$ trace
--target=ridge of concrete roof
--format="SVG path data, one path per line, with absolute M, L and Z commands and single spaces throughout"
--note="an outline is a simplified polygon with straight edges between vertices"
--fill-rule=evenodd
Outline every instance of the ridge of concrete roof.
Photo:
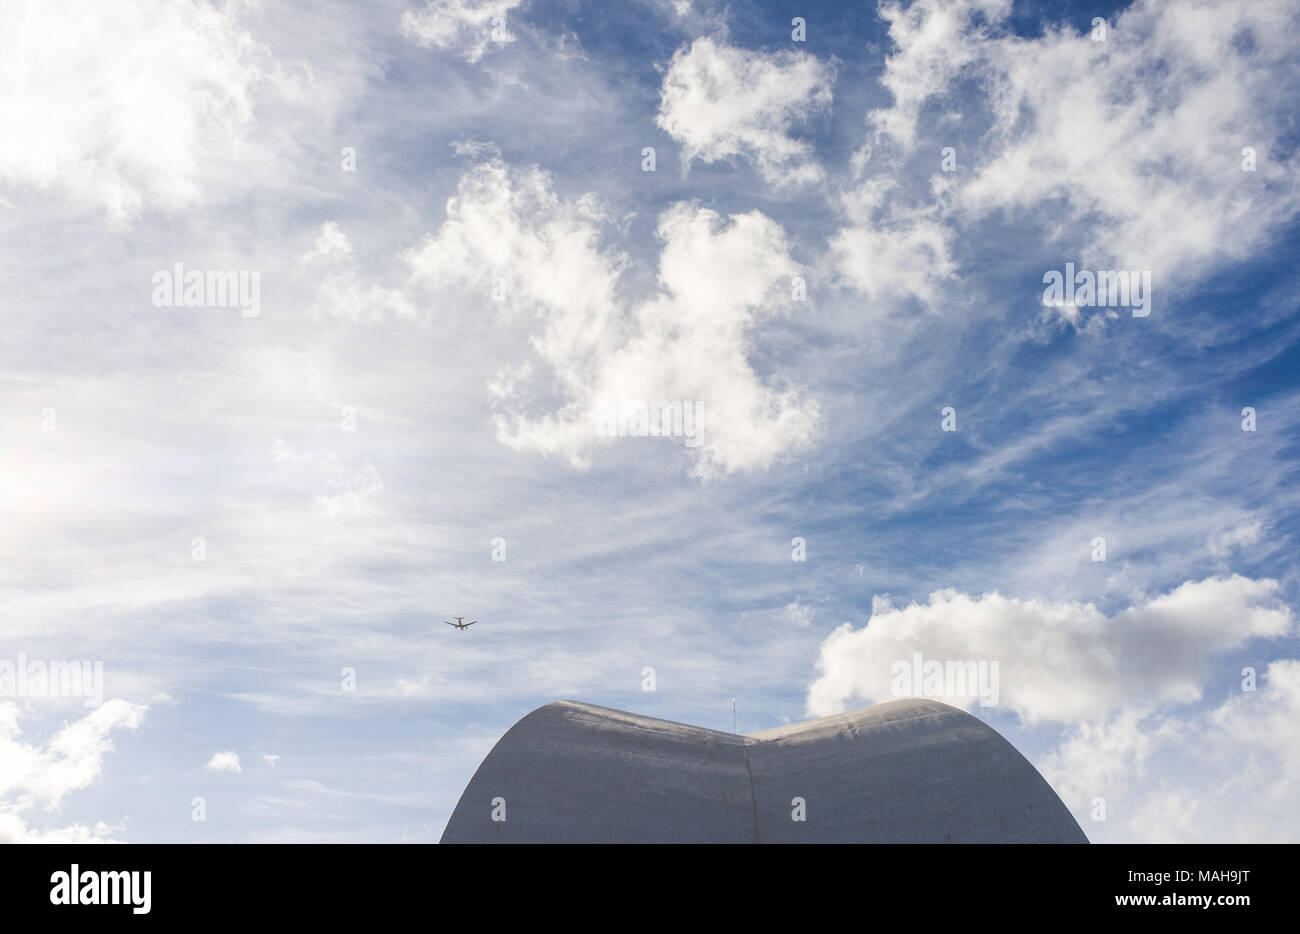
M 1000 733 L 965 711 L 927 698 L 905 698 L 744 736 L 567 699 L 540 706 L 511 726 L 480 764 L 448 821 L 443 842 L 1088 842 L 1084 832 L 1036 769 Z M 804 823 L 790 815 L 791 795 L 808 802 L 815 816 Z M 489 817 L 492 801 L 509 807 L 513 817 Z

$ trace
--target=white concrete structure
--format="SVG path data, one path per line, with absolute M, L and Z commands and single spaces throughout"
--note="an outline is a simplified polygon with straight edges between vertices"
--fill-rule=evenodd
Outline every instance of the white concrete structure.
M 569 701 L 547 704 L 522 719 L 503 736 L 476 771 L 448 822 L 441 842 L 652 842 L 1087 843 L 1081 828 L 1037 771 L 998 733 L 968 713 L 929 699 L 903 699 L 751 735 L 737 735 Z

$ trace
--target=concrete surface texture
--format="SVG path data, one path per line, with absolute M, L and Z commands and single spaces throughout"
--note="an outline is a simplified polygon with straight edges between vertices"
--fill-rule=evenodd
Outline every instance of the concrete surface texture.
M 943 843 L 1087 843 L 1079 825 L 1034 767 L 992 728 L 962 710 L 928 699 L 908 698 L 758 733 L 737 735 L 570 701 L 550 703 L 525 716 L 500 739 L 469 782 L 444 831 L 442 842 Z

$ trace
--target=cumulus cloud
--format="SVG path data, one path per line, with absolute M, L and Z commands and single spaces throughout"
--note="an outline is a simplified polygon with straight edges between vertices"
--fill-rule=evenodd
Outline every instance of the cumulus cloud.
M 1242 746 L 1261 751 L 1270 759 L 1270 770 L 1273 776 L 1268 790 L 1269 796 L 1275 800 L 1286 798 L 1294 802 L 1290 813 L 1300 814 L 1300 660 L 1282 659 L 1270 663 L 1263 679 L 1263 690 L 1239 693 L 1209 714 L 1207 731 L 1213 741 L 1210 745 L 1223 758 L 1240 760 L 1237 752 Z
M 808 690 L 807 711 L 817 717 L 841 711 L 850 700 L 883 701 L 891 698 L 891 663 L 910 660 L 915 652 L 935 661 L 997 661 L 999 668 L 1001 706 L 1027 723 L 1096 721 L 1123 707 L 1149 708 L 1159 704 L 1192 702 L 1200 699 L 1209 660 L 1256 637 L 1277 638 L 1291 631 L 1292 610 L 1277 602 L 1278 582 L 1234 576 L 1187 582 L 1172 591 L 1107 617 L 1092 604 L 1014 599 L 995 593 L 974 597 L 951 590 L 935 591 L 926 603 L 899 608 L 878 599 L 869 623 L 858 631 L 846 622 L 823 641 L 817 666 L 819 676 Z M 977 699 L 971 695 L 944 698 L 948 703 L 970 707 Z
M 1101 42 L 1067 28 L 1048 28 L 1041 37 L 1025 40 L 1001 26 L 1012 6 L 1005 0 L 920 0 L 903 11 L 896 3 L 880 7 L 898 51 L 888 58 L 882 82 L 894 95 L 894 105 L 870 114 L 877 138 L 913 147 L 928 102 L 946 102 L 966 78 L 977 83 L 983 94 L 962 110 L 986 108 L 989 122 L 973 175 L 954 184 L 952 209 L 978 217 L 997 212 L 1026 212 L 1054 204 L 1045 228 L 1052 237 L 1074 236 L 1083 261 L 1152 271 L 1158 286 L 1203 276 L 1209 263 L 1246 257 L 1300 207 L 1295 157 L 1284 136 L 1291 107 L 1286 92 L 1300 72 L 1294 49 L 1300 30 L 1300 14 L 1292 4 L 1227 0 L 1191 5 L 1138 2 L 1119 14 Z M 1242 171 L 1247 147 L 1254 152 L 1255 171 Z
M 852 700 L 878 702 L 892 698 L 891 662 L 911 662 L 914 651 L 927 661 L 996 661 L 999 665 L 1000 708 L 1015 714 L 1023 724 L 1050 723 L 1060 728 L 1055 745 L 1035 764 L 1093 838 L 1153 841 L 1277 842 L 1300 833 L 1300 726 L 1300 660 L 1274 659 L 1259 679 L 1224 675 L 1223 664 L 1254 640 L 1283 638 L 1293 633 L 1293 612 L 1280 601 L 1277 581 L 1232 576 L 1194 581 L 1110 615 L 1079 602 L 1006 599 L 997 593 L 973 597 L 950 590 L 933 593 L 926 603 L 895 608 L 887 598 L 875 598 L 871 621 L 860 631 L 845 623 L 822 643 L 818 677 L 808 691 L 807 708 L 813 716 L 837 712 Z M 941 696 L 944 702 L 974 709 L 976 696 Z
M 948 259 L 948 234 L 943 226 L 930 220 L 920 219 L 914 222 L 899 224 L 892 221 L 881 227 L 865 226 L 844 229 L 831 239 L 831 250 L 847 283 L 873 298 L 910 295 L 928 303 L 934 301 L 938 289 L 951 273 L 952 264 Z
M 423 8 L 405 11 L 401 20 L 402 33 L 422 46 L 453 50 L 471 64 L 480 60 L 491 42 L 509 43 L 515 41 L 508 28 L 507 14 L 521 5 L 522 0 L 429 0 Z
M 12 143 L 0 148 L 0 183 L 43 191 L 55 190 L 101 208 L 116 225 L 127 222 L 146 207 L 187 208 L 201 201 L 204 160 L 209 150 L 225 149 L 251 127 L 253 91 L 268 69 L 268 54 L 240 24 L 240 6 L 195 0 L 83 3 L 72 0 L 18 0 L 0 5 L 0 56 L 5 80 L 0 81 L 0 136 Z
M 39 803 L 47 810 L 57 809 L 67 793 L 88 787 L 100 779 L 104 758 L 114 749 L 109 735 L 116 729 L 136 729 L 142 722 L 146 707 L 113 698 L 78 721 L 65 725 L 42 747 L 21 741 L 20 710 L 12 701 L 0 702 L 0 842 L 95 842 L 106 840 L 114 828 L 102 823 L 93 827 L 77 824 L 68 827 L 35 829 L 28 826 L 29 814 Z
M 1200 807 L 1202 799 L 1184 789 L 1169 790 L 1161 789 L 1152 792 L 1143 798 L 1130 822 L 1140 839 L 1153 843 L 1178 843 L 1207 842 L 1204 826 L 1200 819 Z
M 1060 744 L 1039 763 L 1040 771 L 1066 803 L 1078 807 L 1087 807 L 1095 796 L 1112 797 L 1125 791 L 1133 781 L 1142 779 L 1148 759 L 1163 744 L 1177 738 L 1180 726 L 1175 720 L 1143 725 L 1143 713 L 1132 709 L 1123 709 L 1109 719 L 1077 724 Z
M 840 202 L 852 223 L 832 236 L 829 243 L 832 258 L 841 275 L 849 284 L 873 298 L 913 296 L 927 303 L 935 299 L 940 288 L 956 274 L 956 265 L 951 256 L 951 232 L 935 206 L 911 208 L 897 204 L 890 195 L 896 186 L 893 180 L 875 177 L 849 188 L 841 195 Z
M 768 183 L 778 185 L 817 182 L 824 175 L 814 158 L 811 146 L 791 136 L 793 128 L 830 107 L 835 68 L 806 53 L 787 50 L 769 53 L 723 45 L 706 36 L 675 53 L 663 81 L 657 124 L 682 146 L 683 162 L 713 162 L 740 157 L 750 160 Z
M 1218 706 L 1203 710 L 1145 714 L 1129 708 L 1103 722 L 1077 724 L 1057 749 L 1043 758 L 1039 768 L 1065 802 L 1081 813 L 1089 813 L 1098 797 L 1106 803 L 1106 820 L 1126 827 L 1134 839 L 1150 842 L 1275 842 L 1293 838 L 1300 829 L 1300 782 L 1295 778 L 1300 768 L 1300 660 L 1282 659 L 1270 663 L 1256 691 L 1239 691 Z
M 1012 7 L 1010 0 L 919 0 L 905 9 L 897 1 L 879 4 L 879 16 L 888 23 L 889 35 L 897 50 L 887 57 L 881 82 L 893 97 L 893 107 L 874 110 L 869 116 L 879 135 L 892 137 L 909 148 L 913 145 L 923 105 L 932 97 L 944 90 L 963 70 L 978 61 L 980 46 L 988 40 L 987 28 L 980 19 L 998 21 L 1005 17 Z
M 117 843 L 122 841 L 113 838 L 112 834 L 122 828 L 97 821 L 94 825 L 76 823 L 62 827 L 37 828 L 29 826 L 14 807 L 0 802 L 0 845 L 15 844 L 74 844 Z
M 242 769 L 238 755 L 233 751 L 220 751 L 213 754 L 206 764 L 206 768 L 213 771 L 226 771 L 240 773 Z
M 113 749 L 109 734 L 116 729 L 136 729 L 142 721 L 146 707 L 114 699 L 106 702 L 86 716 L 60 729 L 43 748 L 20 742 L 19 710 L 13 702 L 0 702 L 0 795 L 19 793 L 44 802 L 47 806 L 56 807 L 68 792 L 87 787 L 100 777 L 103 758 Z
M 512 170 L 497 159 L 476 166 L 463 177 L 441 228 L 406 256 L 416 281 L 435 288 L 462 288 L 496 296 L 505 310 L 542 321 L 530 342 L 563 400 L 557 409 L 539 414 L 524 409 L 540 376 L 530 360 L 506 370 L 492 383 L 498 440 L 512 448 L 562 454 L 578 467 L 588 466 L 593 447 L 611 439 L 601 435 L 600 420 L 639 401 L 701 402 L 700 435 L 683 439 L 699 476 L 765 467 L 779 454 L 810 442 L 817 425 L 818 407 L 794 388 L 762 383 L 748 362 L 751 334 L 758 321 L 787 309 L 791 277 L 800 272 L 780 226 L 758 211 L 725 217 L 693 203 L 676 203 L 661 214 L 656 234 L 661 243 L 658 294 L 637 304 L 621 300 L 616 289 L 627 258 L 600 246 L 608 220 L 594 196 L 565 200 L 554 194 L 549 177 L 538 169 Z
M 1154 746 L 1167 748 L 1171 754 L 1181 754 L 1190 765 L 1184 773 L 1162 778 L 1158 785 L 1133 796 L 1131 830 L 1137 839 L 1152 842 L 1278 842 L 1294 840 L 1300 832 L 1300 690 L 1300 659 L 1278 659 L 1267 665 L 1256 691 L 1237 691 L 1222 704 L 1173 727 L 1165 723 L 1154 727 Z

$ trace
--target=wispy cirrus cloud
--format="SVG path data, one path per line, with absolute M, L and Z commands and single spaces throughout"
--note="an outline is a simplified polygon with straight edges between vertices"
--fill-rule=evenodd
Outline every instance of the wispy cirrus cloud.
M 491 43 L 510 43 L 515 41 L 507 25 L 508 14 L 522 5 L 523 0 L 427 0 L 425 6 L 407 10 L 401 17 L 402 33 L 423 46 L 454 51 L 472 65 L 481 59 Z

